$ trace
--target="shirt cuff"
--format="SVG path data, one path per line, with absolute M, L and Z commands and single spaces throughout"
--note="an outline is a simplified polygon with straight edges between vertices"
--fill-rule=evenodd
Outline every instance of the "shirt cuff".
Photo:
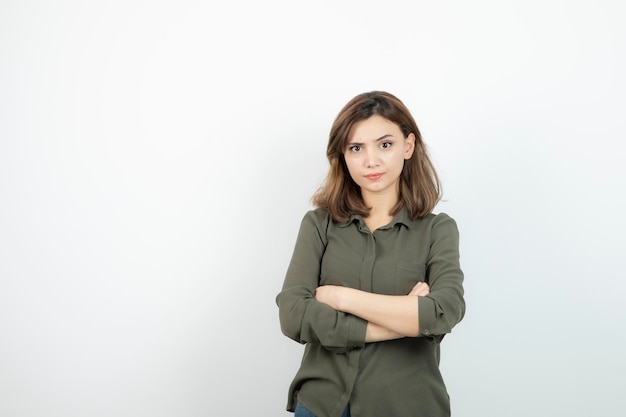
M 349 328 L 349 333 L 347 343 L 348 349 L 350 350 L 363 347 L 365 344 L 365 339 L 367 327 L 367 321 L 364 320 L 356 316 L 351 316 Z
M 437 318 L 435 301 L 433 299 L 423 296 L 418 296 L 419 331 L 421 336 L 434 336 L 434 330 L 436 326 Z

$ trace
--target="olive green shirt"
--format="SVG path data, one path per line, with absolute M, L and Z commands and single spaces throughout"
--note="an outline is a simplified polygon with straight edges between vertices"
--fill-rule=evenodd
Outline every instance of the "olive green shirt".
M 334 222 L 326 211 L 318 209 L 305 213 L 282 289 L 276 298 L 282 332 L 291 339 L 306 345 L 301 365 L 289 389 L 287 410 L 294 411 L 297 400 L 318 417 L 339 417 L 349 403 L 352 417 L 441 417 L 450 415 L 449 397 L 439 369 L 440 341 L 464 317 L 463 276 L 459 263 L 459 237 L 455 221 L 446 214 L 430 215 L 421 219 L 411 220 L 404 209 L 387 225 L 371 232 L 360 215 L 356 215 L 346 222 Z M 407 295 L 418 281 L 426 281 L 430 287 L 430 294 L 418 298 L 420 336 L 365 344 L 366 321 L 356 316 L 338 311 L 314 299 L 315 288 L 321 285 L 339 285 L 386 295 Z

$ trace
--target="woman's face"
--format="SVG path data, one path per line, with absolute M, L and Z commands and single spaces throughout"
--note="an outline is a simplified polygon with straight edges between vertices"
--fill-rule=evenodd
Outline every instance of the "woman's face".
M 399 177 L 404 165 L 404 160 L 409 159 L 413 153 L 415 144 L 415 137 L 412 133 L 405 139 L 399 126 L 379 115 L 374 115 L 367 119 L 355 123 L 350 132 L 344 152 L 344 157 L 350 174 L 355 183 L 361 187 L 361 193 L 365 199 L 372 195 L 387 194 L 397 197 Z

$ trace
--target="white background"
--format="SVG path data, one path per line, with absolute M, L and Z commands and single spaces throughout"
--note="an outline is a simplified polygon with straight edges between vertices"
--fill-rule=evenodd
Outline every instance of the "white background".
M 357 93 L 377 89 L 394 93 L 412 110 L 441 175 L 446 199 L 435 210 L 449 213 L 459 223 L 468 308 L 466 318 L 442 344 L 442 365 L 456 417 L 621 415 L 626 384 L 625 288 L 626 136 L 626 36 L 621 1 L 277 1 L 4 1 L 0 5 L 0 416 L 285 416 L 286 391 L 299 363 L 302 347 L 281 334 L 274 297 L 279 292 L 301 219 L 326 172 L 325 148 L 329 127 L 340 108 Z

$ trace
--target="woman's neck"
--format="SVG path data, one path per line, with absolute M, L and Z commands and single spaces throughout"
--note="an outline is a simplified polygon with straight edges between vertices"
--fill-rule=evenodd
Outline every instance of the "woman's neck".
M 370 211 L 365 219 L 366 223 L 372 232 L 373 231 L 389 223 L 394 218 L 390 213 L 397 203 L 399 197 L 397 193 L 390 193 L 388 194 L 375 194 L 363 195 L 364 201 L 369 208 L 370 206 Z

